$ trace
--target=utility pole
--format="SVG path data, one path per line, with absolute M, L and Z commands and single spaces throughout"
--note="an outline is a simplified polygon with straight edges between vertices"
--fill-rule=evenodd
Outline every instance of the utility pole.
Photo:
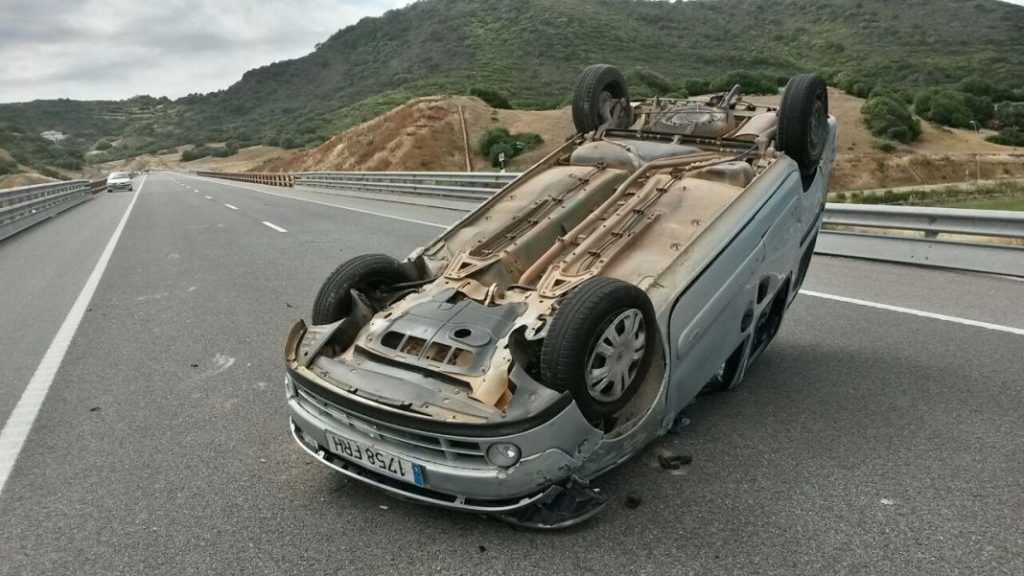
M 980 187 L 980 154 L 976 152 L 976 180 Z M 976 133 L 976 134 L 980 139 L 980 130 L 978 125 L 975 121 L 971 120 L 970 122 Z

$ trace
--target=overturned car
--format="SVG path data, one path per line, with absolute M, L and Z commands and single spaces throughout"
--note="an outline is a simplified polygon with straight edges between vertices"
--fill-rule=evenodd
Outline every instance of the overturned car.
M 806 273 L 823 214 L 828 176 L 835 154 L 837 128 L 822 79 L 810 74 L 791 78 L 778 109 L 743 101 L 741 87 L 705 98 L 631 101 L 622 75 L 612 66 L 594 65 L 581 73 L 571 109 L 579 135 L 517 178 L 430 243 L 400 262 L 385 255 L 362 255 L 340 265 L 319 290 L 310 324 L 298 322 L 286 342 L 287 395 L 292 433 L 304 450 L 335 470 L 409 500 L 495 516 L 527 526 L 558 527 L 581 521 L 600 509 L 604 500 L 588 481 L 623 462 L 670 429 L 679 412 L 701 391 L 733 389 L 771 342 Z

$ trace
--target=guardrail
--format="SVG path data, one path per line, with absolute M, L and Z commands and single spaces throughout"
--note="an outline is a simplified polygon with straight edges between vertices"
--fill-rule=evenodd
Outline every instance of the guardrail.
M 824 216 L 825 227 L 815 248 L 818 253 L 1024 277 L 1024 212 L 874 205 L 828 204 Z
M 195 174 L 202 176 L 219 178 L 239 181 L 260 184 L 287 187 L 292 187 L 295 183 L 295 175 L 291 173 L 250 173 L 244 172 L 240 173 L 224 172 L 196 171 Z
M 1 240 L 83 202 L 93 195 L 93 182 L 86 180 L 74 180 L 40 184 L 0 190 L 0 240 Z M 105 180 L 101 183 L 105 188 Z
M 1024 277 L 1024 213 L 997 211 L 828 203 L 825 210 L 825 226 L 815 248 L 817 253 Z M 370 192 L 400 196 L 450 198 L 480 202 L 517 177 L 519 173 L 363 172 L 303 172 L 293 174 L 291 185 L 360 192 Z M 200 171 L 199 175 L 236 179 L 240 175 Z M 268 176 L 257 174 L 242 174 L 251 177 Z
M 389 194 L 408 194 L 476 201 L 482 201 L 514 179 L 519 174 L 501 173 L 382 172 L 304 172 L 295 174 L 295 185 L 361 192 L 369 192 Z

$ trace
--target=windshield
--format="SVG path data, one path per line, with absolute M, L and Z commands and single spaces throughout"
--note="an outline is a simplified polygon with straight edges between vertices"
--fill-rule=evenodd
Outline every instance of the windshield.
M 127 173 L 119 172 L 115 172 L 110 174 L 109 178 L 112 179 L 116 179 L 129 178 L 128 174 Z

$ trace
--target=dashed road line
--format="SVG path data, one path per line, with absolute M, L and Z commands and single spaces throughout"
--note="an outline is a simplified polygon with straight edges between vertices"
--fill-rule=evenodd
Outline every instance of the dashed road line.
M 228 208 L 233 210 L 237 210 L 239 209 L 235 206 L 230 204 L 225 203 L 224 206 L 228 207 Z
M 262 221 L 262 225 L 263 224 L 272 229 L 282 233 L 287 232 L 287 230 L 272 223 L 267 221 Z
M 234 187 L 278 197 L 322 205 L 355 212 L 408 222 L 438 228 L 447 229 L 449 225 L 425 221 L 356 208 L 309 199 L 275 193 L 239 185 L 233 183 L 210 180 L 210 182 L 221 185 Z
M 206 195 L 204 197 L 209 200 L 211 200 L 214 198 L 210 197 L 212 196 Z

